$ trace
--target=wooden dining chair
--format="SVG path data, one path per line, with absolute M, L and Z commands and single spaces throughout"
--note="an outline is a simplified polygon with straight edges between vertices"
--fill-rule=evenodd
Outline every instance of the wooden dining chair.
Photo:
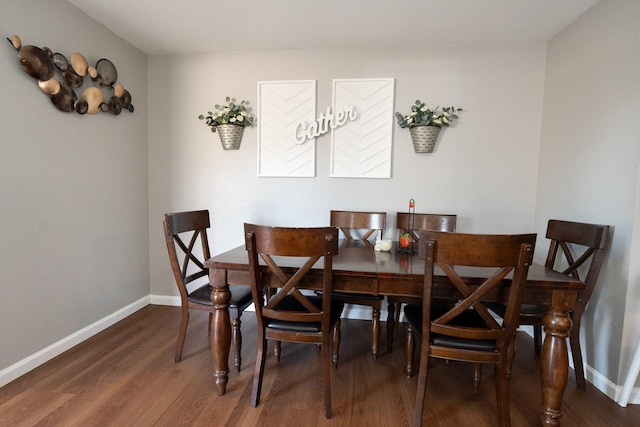
M 582 315 L 596 286 L 610 238 L 610 226 L 550 219 L 547 226 L 546 237 L 551 240 L 545 264 L 550 268 L 578 279 L 584 276 L 585 289 L 579 294 L 576 306 L 570 314 L 573 324 L 570 332 L 569 339 L 577 386 L 582 389 L 586 388 L 582 355 L 580 341 L 580 328 Z M 532 325 L 534 333 L 534 349 L 537 354 L 541 352 L 543 319 L 550 308 L 546 305 L 523 304 L 520 312 L 519 321 L 520 325 Z M 500 315 L 504 314 L 506 306 L 493 304 L 490 308 Z
M 324 387 L 324 406 L 326 419 L 331 418 L 331 382 L 330 375 L 331 363 L 337 366 L 340 337 L 340 318 L 344 305 L 341 300 L 332 298 L 332 257 L 338 254 L 338 230 L 333 227 L 311 228 L 295 228 L 271 227 L 245 223 L 245 236 L 254 305 L 256 310 L 258 333 L 258 344 L 251 402 L 252 407 L 259 405 L 266 354 L 267 340 L 315 344 L 320 346 L 322 361 L 322 376 Z M 302 292 L 299 287 L 315 282 L 323 291 L 323 296 Z M 322 262 L 322 275 L 310 277 L 311 268 L 318 262 Z M 266 287 L 275 290 L 265 302 Z M 330 358 L 329 347 L 331 335 L 333 352 Z
M 457 215 L 451 214 L 440 214 L 418 213 L 396 212 L 397 226 L 399 234 L 409 233 L 413 243 L 419 242 L 419 230 L 426 230 L 452 232 L 456 232 Z M 399 296 L 388 296 L 387 335 L 387 340 L 388 352 L 392 351 L 395 330 L 399 323 L 401 304 L 421 304 L 421 299 L 413 297 Z
M 351 211 L 331 210 L 330 215 L 330 225 L 339 228 L 346 241 L 355 240 L 361 240 L 367 243 L 373 249 L 376 237 L 384 231 L 386 224 L 386 212 L 369 212 Z M 379 325 L 381 305 L 384 297 L 379 295 L 365 294 L 356 294 L 341 292 L 334 292 L 334 297 L 340 298 L 346 304 L 358 305 L 371 307 L 372 311 L 372 355 L 375 360 L 379 352 Z
M 209 212 L 205 210 L 165 214 L 163 224 L 165 238 L 171 266 L 181 299 L 181 318 L 174 360 L 178 363 L 181 359 L 189 318 L 189 309 L 195 309 L 209 312 L 209 329 L 210 331 L 213 307 L 210 299 L 212 288 L 208 282 L 208 269 L 204 267 L 204 261 L 210 257 L 207 234 L 207 230 L 210 226 Z M 241 323 L 240 318 L 244 309 L 252 303 L 251 289 L 249 285 L 233 286 L 229 309 L 232 327 L 232 340 L 234 352 L 234 365 L 239 372 L 241 365 L 241 354 L 242 338 L 240 329 Z
M 404 309 L 407 320 L 407 377 L 412 375 L 412 358 L 415 336 L 421 339 L 419 372 L 413 423 L 414 427 L 421 427 L 428 374 L 428 362 L 430 357 L 476 363 L 489 363 L 495 366 L 495 389 L 500 427 L 510 425 L 507 369 L 508 365 L 508 351 L 515 334 L 529 266 L 532 262 L 536 238 L 536 234 L 505 235 L 469 234 L 426 231 L 420 231 L 419 256 L 425 259 L 425 268 L 422 305 L 406 305 Z M 507 309 L 502 323 L 498 323 L 486 308 L 485 300 L 504 292 L 508 295 Z M 433 288 L 444 286 L 451 287 L 458 295 L 457 304 L 449 306 L 433 305 Z M 486 279 L 479 279 L 477 284 L 462 280 L 459 274 L 463 266 L 480 267 L 491 270 Z M 505 288 L 503 280 L 509 273 L 513 274 L 510 285 Z M 434 276 L 436 265 L 447 277 Z

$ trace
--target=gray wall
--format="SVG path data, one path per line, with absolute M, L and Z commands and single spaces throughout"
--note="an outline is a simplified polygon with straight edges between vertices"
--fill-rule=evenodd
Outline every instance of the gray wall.
M 0 73 L 2 77 L 0 104 L 0 270 L 0 371 L 149 294 L 146 56 L 63 0 L 40 1 L 0 1 Z M 91 64 L 104 57 L 109 59 L 117 66 L 118 79 L 132 94 L 136 111 L 115 116 L 104 114 L 82 116 L 57 110 L 31 77 L 20 68 L 16 50 L 4 38 L 18 33 L 25 45 L 46 46 L 69 57 L 74 52 L 82 52 Z
M 640 331 L 640 260 L 638 249 L 640 234 L 638 227 L 638 176 L 640 161 L 640 121 L 637 116 L 640 108 L 640 2 L 619 0 L 599 2 L 549 43 L 547 59 L 535 223 L 537 229 L 542 229 L 548 218 L 552 217 L 614 225 L 613 242 L 596 290 L 586 311 L 581 329 L 586 363 L 592 368 L 587 371 L 588 378 L 612 395 L 616 395 L 615 384 L 622 385 L 626 379 L 629 361 L 637 345 Z
M 149 58 L 150 155 L 150 190 L 151 292 L 155 295 L 175 294 L 176 290 L 169 269 L 160 229 L 163 212 L 202 208 L 210 209 L 212 216 L 211 244 L 214 254 L 243 243 L 243 222 L 298 225 L 327 225 L 330 209 L 380 210 L 392 214 L 384 237 L 395 237 L 395 211 L 407 211 L 409 198 L 415 199 L 417 212 L 455 213 L 459 215 L 458 229 L 462 231 L 515 232 L 530 230 L 533 224 L 545 61 L 545 43 L 527 45 L 463 48 L 420 48 L 246 52 L 201 55 L 153 56 Z M 317 83 L 317 115 L 331 105 L 332 78 L 382 78 L 396 78 L 395 110 L 407 113 L 417 97 L 433 105 L 450 104 L 465 108 L 456 126 L 443 130 L 434 154 L 414 154 L 408 130 L 394 126 L 392 158 L 392 177 L 388 179 L 329 178 L 330 134 L 321 135 L 316 141 L 316 178 L 257 178 L 257 128 L 247 128 L 239 151 L 223 151 L 217 134 L 213 134 L 197 117 L 230 96 L 249 100 L 257 106 L 257 81 L 315 79 Z

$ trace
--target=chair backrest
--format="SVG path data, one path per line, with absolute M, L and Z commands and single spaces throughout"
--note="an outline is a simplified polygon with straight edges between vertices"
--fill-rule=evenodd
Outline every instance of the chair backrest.
M 328 332 L 331 301 L 332 279 L 332 259 L 338 252 L 338 231 L 336 227 L 301 228 L 273 227 L 245 223 L 245 241 L 248 254 L 252 290 L 259 328 L 264 324 L 264 318 L 268 318 L 294 322 L 322 322 L 322 329 Z M 299 286 L 309 283 L 306 276 L 315 264 L 323 258 L 322 288 L 323 292 L 322 308 L 318 307 L 311 302 L 306 294 L 300 291 Z M 289 305 L 286 310 L 279 310 L 277 306 L 288 295 L 293 296 L 297 302 L 294 306 Z M 267 288 L 276 289 L 275 293 L 271 293 L 266 304 L 263 297 Z M 259 265 L 261 260 L 265 266 Z
M 184 302 L 188 297 L 187 285 L 193 281 L 208 275 L 208 270 L 204 265 L 204 261 L 210 257 L 207 230 L 210 226 L 209 212 L 205 210 L 165 214 L 163 224 L 166 243 L 169 255 L 170 262 L 178 289 Z M 199 241 L 201 252 L 196 248 Z
M 423 304 L 424 311 L 423 330 L 423 339 L 428 342 L 430 332 L 457 338 L 479 340 L 495 340 L 499 351 L 508 348 L 518 325 L 518 317 L 522 301 L 529 266 L 532 262 L 536 238 L 536 234 L 504 235 L 470 234 L 429 231 L 421 231 L 419 243 L 420 247 L 419 256 L 425 259 L 425 270 Z M 434 284 L 434 268 L 436 264 L 443 270 L 459 297 L 457 304 L 451 308 L 439 313 L 439 317 L 430 321 L 432 291 Z M 501 283 L 509 273 L 513 274 L 511 284 L 506 290 L 508 294 L 506 312 L 500 325 L 489 312 L 484 302 L 505 291 Z M 456 271 L 460 266 L 489 267 L 491 271 L 482 283 L 473 284 L 463 281 Z M 476 327 L 460 326 L 460 322 L 471 315 L 480 317 L 486 326 L 480 325 Z
M 369 240 L 373 236 L 374 240 L 378 231 L 383 232 L 386 225 L 386 212 L 369 212 L 347 211 L 331 210 L 330 225 L 334 227 L 338 227 L 343 234 L 346 240 L 350 240 L 359 239 L 365 241 Z M 363 234 L 358 236 L 357 232 L 361 230 Z
M 585 287 L 579 298 L 575 311 L 583 312 L 594 290 L 604 259 L 606 249 L 609 243 L 610 234 L 609 225 L 600 225 L 557 220 L 551 219 L 548 223 L 546 237 L 551 240 L 545 265 L 564 274 L 570 275 L 580 280 L 580 273 L 586 270 Z
M 410 233 L 413 241 L 419 241 L 419 230 L 426 230 L 450 232 L 456 232 L 457 215 L 451 214 L 430 214 L 416 213 L 410 214 L 406 212 L 397 212 L 397 227 L 400 233 Z

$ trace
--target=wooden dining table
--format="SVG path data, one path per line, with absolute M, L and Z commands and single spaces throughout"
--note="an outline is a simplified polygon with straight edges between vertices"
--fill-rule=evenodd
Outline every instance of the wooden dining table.
M 540 420 L 544 426 L 559 426 L 562 415 L 562 400 L 568 377 L 569 364 L 566 340 L 572 325 L 569 313 L 575 306 L 579 292 L 585 287 L 582 281 L 557 272 L 536 262 L 529 267 L 524 303 L 548 304 L 549 310 L 543 321 L 546 334 L 540 357 L 540 371 L 541 391 Z M 421 297 L 424 278 L 424 261 L 416 254 L 400 252 L 395 241 L 389 253 L 373 251 L 373 245 L 360 241 L 341 242 L 338 255 L 333 257 L 333 286 L 335 290 L 365 294 Z M 243 245 L 207 259 L 205 265 L 209 270 L 209 279 L 213 288 L 211 299 L 214 309 L 211 326 L 210 341 L 213 357 L 215 385 L 219 395 L 225 395 L 229 370 L 228 359 L 231 340 L 231 327 L 228 309 L 230 294 L 233 285 L 250 283 L 247 253 Z M 433 293 L 435 297 L 456 299 L 458 297 L 443 272 L 436 272 L 435 287 Z M 457 267 L 463 278 L 472 287 L 475 280 L 479 282 L 490 274 L 486 269 Z M 321 289 L 321 261 L 312 271 L 306 285 L 310 289 Z M 492 301 L 505 302 L 507 293 L 505 289 L 510 285 L 508 277 L 495 292 L 486 298 Z

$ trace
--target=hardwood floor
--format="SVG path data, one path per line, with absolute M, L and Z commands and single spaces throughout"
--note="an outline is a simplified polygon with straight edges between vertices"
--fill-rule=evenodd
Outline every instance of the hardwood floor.
M 232 369 L 226 396 L 217 396 L 212 381 L 212 360 L 207 335 L 207 313 L 192 312 L 182 362 L 175 364 L 173 358 L 179 320 L 179 307 L 149 306 L 0 389 L 0 426 L 289 426 L 409 426 L 414 404 L 416 380 L 404 377 L 403 325 L 399 328 L 393 352 L 387 354 L 385 338 L 381 338 L 381 351 L 377 360 L 372 359 L 370 351 L 370 321 L 343 320 L 339 367 L 332 372 L 333 418 L 324 420 L 322 406 L 322 387 L 319 366 L 320 355 L 315 346 L 283 343 L 281 360 L 278 364 L 272 354 L 268 355 L 261 402 L 257 409 L 249 406 L 255 356 L 256 325 L 252 312 L 243 315 L 243 366 L 239 374 Z M 473 367 L 469 364 L 433 360 L 431 364 L 424 421 L 429 426 L 492 426 L 496 423 L 492 368 L 486 367 L 478 395 L 473 392 Z M 640 404 L 622 408 L 588 383 L 587 391 L 578 390 L 571 374 L 565 395 L 563 426 L 638 426 Z M 513 426 L 539 426 L 538 411 L 540 391 L 536 359 L 529 336 L 520 334 L 510 387 L 511 395 L 511 418 Z

